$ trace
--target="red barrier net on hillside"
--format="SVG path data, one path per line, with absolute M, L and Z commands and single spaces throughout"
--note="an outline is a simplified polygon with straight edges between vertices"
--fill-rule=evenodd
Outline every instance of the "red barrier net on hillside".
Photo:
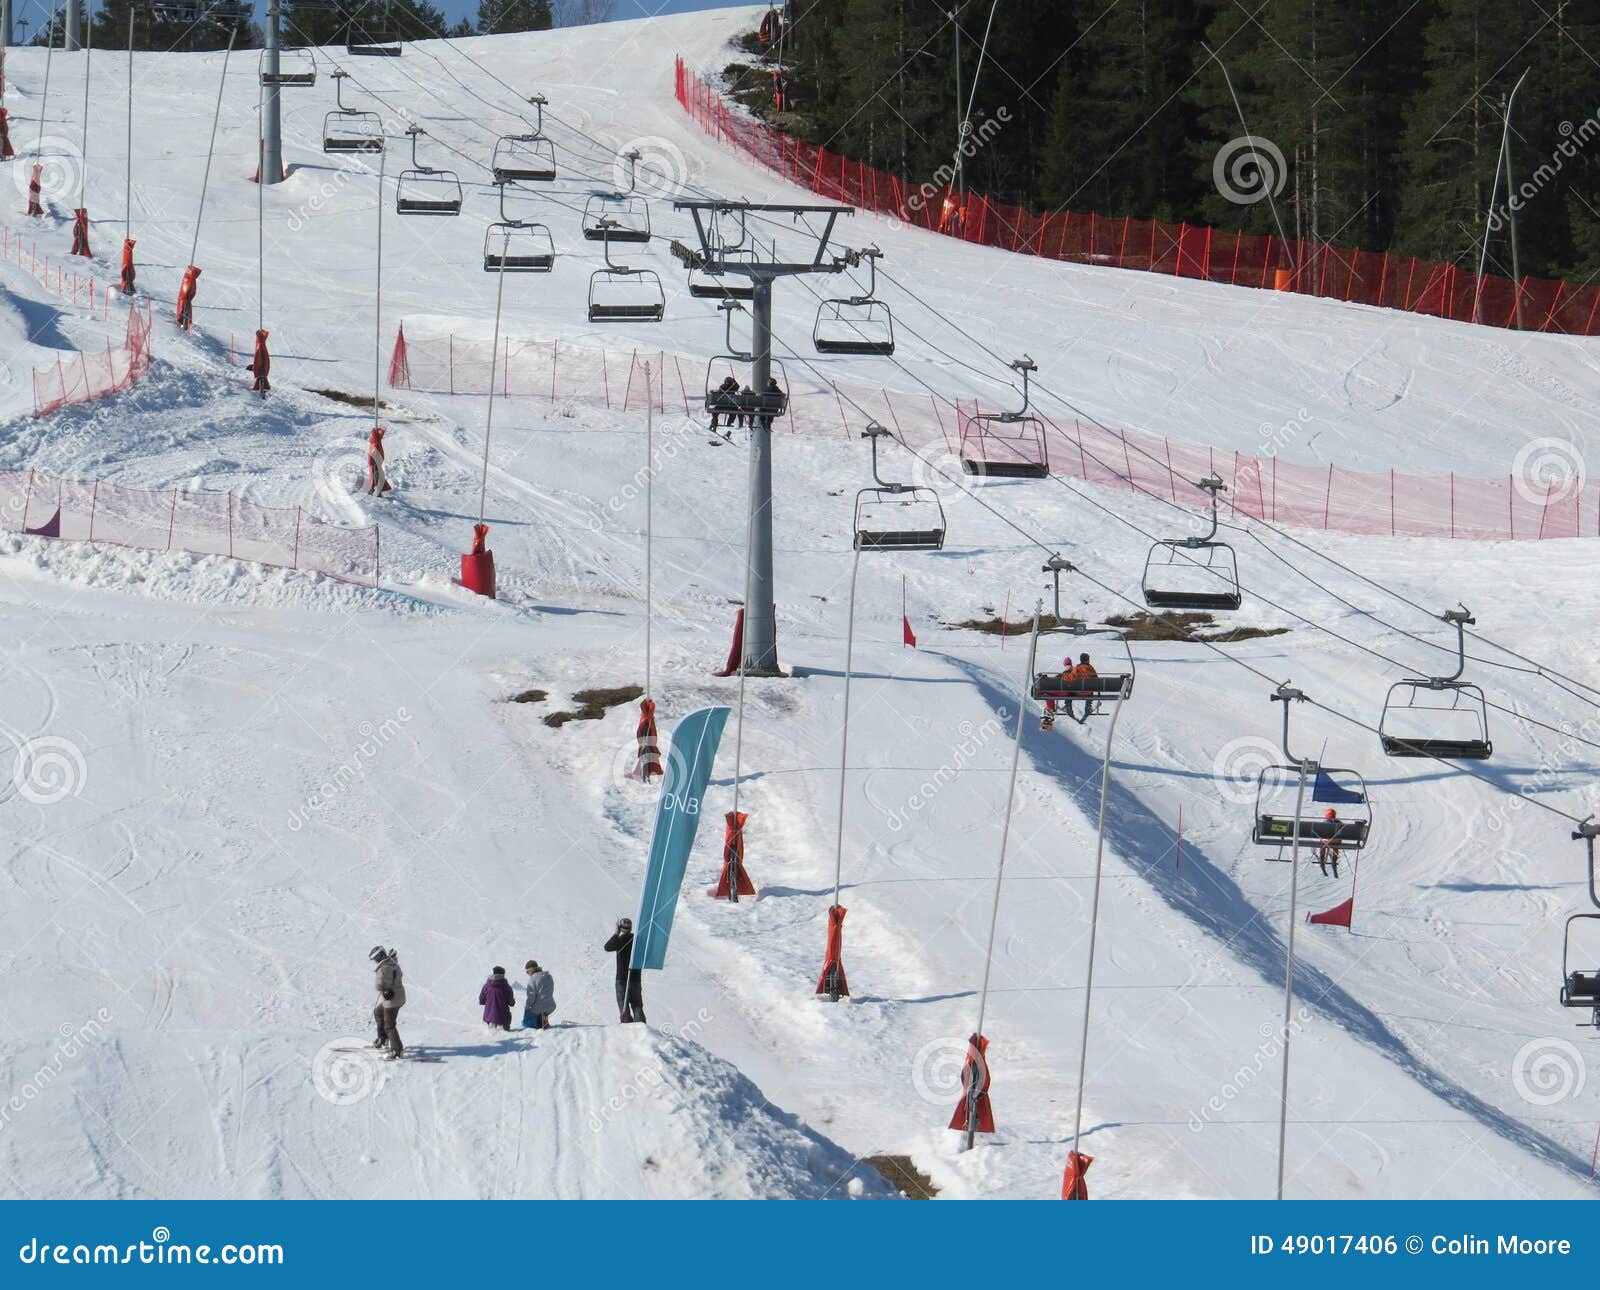
M 126 389 L 148 372 L 150 364 L 150 337 L 149 302 L 147 298 L 144 313 L 136 305 L 129 310 L 123 346 L 117 347 L 108 344 L 104 352 L 80 351 L 34 371 L 35 417 L 44 416 L 68 405 L 89 402 Z
M 903 183 L 899 178 L 775 130 L 727 106 L 680 58 L 676 66 L 676 97 L 702 128 L 764 167 L 826 199 L 878 212 L 926 229 L 991 247 L 1071 262 L 1141 270 L 1243 286 L 1276 289 L 1502 327 L 1515 326 L 1520 302 L 1521 329 L 1579 335 L 1600 335 L 1600 286 L 1526 278 L 1520 282 L 1414 258 L 1161 221 L 1063 211 L 1041 216 L 969 191 L 962 200 L 947 186 Z
M 1544 484 L 1531 477 L 1477 478 L 1350 470 L 1335 466 L 1305 466 L 1083 423 L 1040 418 L 1049 473 L 1200 508 L 1203 498 L 1191 481 L 1219 474 L 1228 486 L 1223 501 L 1245 517 L 1312 529 L 1373 535 L 1502 540 L 1600 536 L 1600 485 L 1578 481 Z M 704 416 L 704 363 L 669 351 L 617 353 L 552 342 L 502 339 L 500 353 L 491 365 L 490 341 L 454 336 L 409 336 L 400 328 L 390 360 L 390 385 L 398 389 L 483 396 L 493 370 L 497 394 L 623 410 L 642 410 L 647 399 L 660 412 Z M 939 471 L 961 478 L 960 456 L 1017 455 L 1028 448 L 1022 441 L 994 444 L 971 426 L 977 405 L 958 402 L 954 409 L 929 395 L 821 381 L 797 367 L 790 380 L 788 409 L 778 429 L 854 440 L 865 415 L 876 417 L 904 444 L 931 459 Z M 925 482 L 938 486 L 938 476 L 930 472 Z
M 319 573 L 341 581 L 376 587 L 379 573 L 379 528 L 347 528 L 322 521 L 297 508 L 269 508 L 233 495 L 135 489 L 98 481 L 69 481 L 26 470 L 0 472 L 0 530 L 65 540 L 101 543 L 161 552 L 185 551 Z

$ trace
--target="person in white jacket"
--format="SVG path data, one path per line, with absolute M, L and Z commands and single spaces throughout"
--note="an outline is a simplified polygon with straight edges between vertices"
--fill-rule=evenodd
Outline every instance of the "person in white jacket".
M 549 1019 L 556 1007 L 553 976 L 541 968 L 536 960 L 529 960 L 525 965 L 527 977 L 523 1026 L 528 1029 L 549 1029 Z
M 404 1050 L 397 1026 L 398 1011 L 406 1002 L 402 971 L 398 963 L 396 950 L 377 945 L 369 953 L 369 959 L 375 964 L 375 986 L 378 997 L 373 1013 L 378 1034 L 373 1047 L 380 1048 L 388 1046 L 388 1059 L 397 1059 L 403 1056 Z

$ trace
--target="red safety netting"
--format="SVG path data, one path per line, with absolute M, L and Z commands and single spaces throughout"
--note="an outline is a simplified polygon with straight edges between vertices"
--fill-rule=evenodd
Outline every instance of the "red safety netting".
M 163 552 L 180 550 L 314 572 L 347 582 L 376 587 L 379 573 L 379 528 L 347 528 L 317 519 L 298 508 L 266 507 L 234 495 L 134 489 L 99 481 L 67 481 L 30 470 L 0 471 L 0 530 L 66 540 L 94 542 Z
M 143 312 L 136 306 L 129 309 L 123 346 L 113 346 L 108 342 L 105 352 L 79 351 L 67 357 L 58 357 L 54 364 L 34 371 L 34 416 L 44 416 L 70 404 L 89 402 L 126 389 L 149 371 L 151 326 L 148 297 Z
M 1501 540 L 1600 536 L 1600 484 L 1578 481 L 1547 485 L 1512 475 L 1494 479 L 1351 470 L 1335 466 L 1307 466 L 1089 424 L 1038 418 L 1048 473 L 1199 508 L 1203 499 L 1192 481 L 1218 474 L 1228 487 L 1223 500 L 1242 516 L 1305 528 L 1371 535 Z M 497 394 L 642 411 L 647 397 L 657 410 L 700 416 L 704 407 L 704 362 L 664 351 L 615 353 L 562 343 L 503 338 L 493 368 Z M 983 435 L 971 426 L 977 405 L 958 403 L 953 410 L 932 396 L 820 381 L 799 368 L 783 423 L 790 432 L 853 438 L 852 417 L 859 426 L 865 408 L 910 448 L 941 450 L 940 468 L 960 474 L 959 455 L 1021 460 L 1031 449 L 1024 422 Z M 400 328 L 390 360 L 390 384 L 399 389 L 474 395 L 486 394 L 491 370 L 491 341 L 454 336 L 409 336 Z
M 676 98 L 703 129 L 766 168 L 824 198 L 885 214 L 913 225 L 980 244 L 1059 260 L 1156 272 L 1242 286 L 1274 289 L 1440 316 L 1457 321 L 1578 335 L 1600 335 L 1600 286 L 1524 278 L 1519 289 L 1513 280 L 1401 256 L 1160 221 L 1065 211 L 1041 215 L 969 191 L 963 199 L 947 186 L 912 183 L 782 133 L 730 107 L 678 58 L 676 66 Z

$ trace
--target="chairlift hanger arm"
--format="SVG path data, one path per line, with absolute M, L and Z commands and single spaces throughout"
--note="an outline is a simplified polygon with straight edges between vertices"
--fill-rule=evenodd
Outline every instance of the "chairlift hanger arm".
M 718 273 L 727 272 L 759 279 L 819 272 L 838 273 L 844 270 L 843 262 L 825 259 L 838 215 L 855 213 L 855 207 L 835 205 L 767 204 L 720 200 L 679 200 L 674 202 L 673 209 L 690 211 L 708 271 Z M 826 216 L 826 223 L 818 241 L 814 258 L 808 262 L 728 261 L 722 255 L 715 238 L 715 219 L 718 215 L 735 213 L 744 219 L 751 213 L 767 215 L 787 214 L 796 219 L 803 215 L 815 214 Z M 706 215 L 711 215 L 712 223 L 708 228 Z
M 1289 746 L 1290 709 L 1293 702 L 1303 702 L 1308 700 L 1308 696 L 1300 689 L 1291 687 L 1287 682 L 1279 685 L 1271 697 L 1273 702 L 1283 702 L 1282 737 L 1282 746 L 1286 760 L 1307 775 L 1315 773 L 1319 764 L 1315 759 L 1304 759 L 1296 757 Z
M 1595 840 L 1600 834 L 1600 822 L 1596 822 L 1593 816 L 1588 816 L 1579 822 L 1577 828 L 1572 834 L 1573 840 L 1582 840 L 1586 843 L 1588 879 L 1588 894 L 1592 905 L 1600 910 L 1600 890 L 1597 890 L 1596 873 Z

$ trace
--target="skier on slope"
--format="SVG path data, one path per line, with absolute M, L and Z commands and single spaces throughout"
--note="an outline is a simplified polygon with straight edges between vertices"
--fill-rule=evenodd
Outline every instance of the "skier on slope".
M 375 964 L 375 987 L 379 998 L 373 1012 L 377 1033 L 374 1048 L 388 1047 L 387 1057 L 391 1060 L 402 1057 L 404 1050 L 397 1026 L 398 1011 L 406 1002 L 402 971 L 398 963 L 396 950 L 377 945 L 369 953 L 369 959 Z
M 640 970 L 629 968 L 634 939 L 632 920 L 625 917 L 618 920 L 613 934 L 602 948 L 616 955 L 616 975 L 615 982 L 616 996 L 621 1022 L 646 1022 L 642 999 L 642 974 Z
M 504 967 L 495 966 L 480 990 L 478 1001 L 483 1008 L 483 1020 L 490 1028 L 509 1031 L 514 1003 L 514 996 L 510 983 L 506 977 Z
M 529 1029 L 545 1029 L 550 1027 L 549 1019 L 556 1007 L 554 992 L 553 976 L 542 968 L 536 960 L 529 960 L 525 966 L 527 974 L 523 1027 Z

